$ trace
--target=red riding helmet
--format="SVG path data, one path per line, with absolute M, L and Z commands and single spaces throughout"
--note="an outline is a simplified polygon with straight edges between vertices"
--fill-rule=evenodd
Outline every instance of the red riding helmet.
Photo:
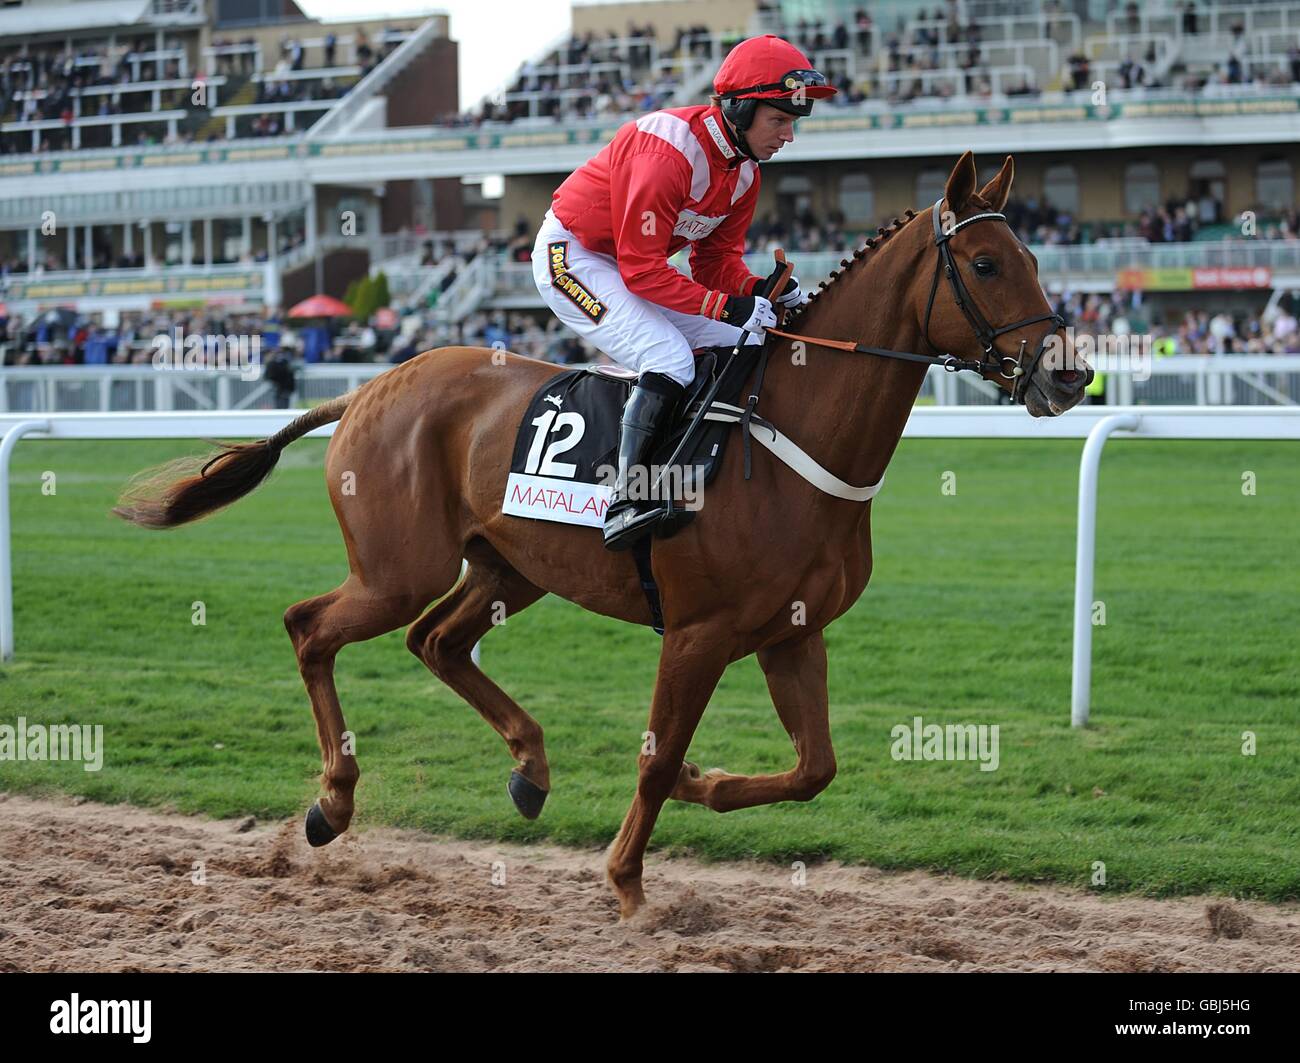
M 741 135 L 751 126 L 759 101 L 801 118 L 811 114 L 813 100 L 831 97 L 838 92 L 819 71 L 811 69 L 809 60 L 797 47 L 774 35 L 768 34 L 745 40 L 734 47 L 723 62 L 714 80 L 714 90 L 722 97 L 720 108 L 727 119 Z

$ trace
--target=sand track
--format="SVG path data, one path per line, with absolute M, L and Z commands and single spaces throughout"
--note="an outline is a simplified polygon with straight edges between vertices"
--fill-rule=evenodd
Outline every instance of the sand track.
M 649 906 L 627 924 L 618 924 L 613 896 L 604 884 L 602 852 L 460 841 L 383 828 L 349 833 L 322 851 L 308 848 L 298 821 L 256 825 L 241 832 L 235 823 L 61 799 L 37 800 L 14 794 L 0 802 L 0 971 L 574 971 L 785 971 L 1069 970 L 1076 971 L 1300 971 L 1300 906 L 1193 899 L 1159 901 L 847 866 L 810 865 L 805 886 L 794 886 L 789 868 L 770 864 L 711 864 L 650 856 L 645 877 Z M 201 861 L 207 884 L 193 883 L 195 861 Z M 494 864 L 503 865 L 505 884 L 493 885 Z

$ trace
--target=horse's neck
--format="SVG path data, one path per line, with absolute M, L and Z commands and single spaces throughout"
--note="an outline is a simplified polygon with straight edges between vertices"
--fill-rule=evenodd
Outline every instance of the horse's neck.
M 758 411 L 832 473 L 856 486 L 878 483 L 893 454 L 926 374 L 922 364 L 806 344 L 802 349 L 802 365 L 791 340 L 781 340 L 773 349 Z M 924 269 L 923 254 L 913 231 L 903 230 L 893 236 L 823 291 L 789 330 L 810 337 L 843 340 L 894 350 L 917 352 L 924 348 L 912 299 L 918 270 Z

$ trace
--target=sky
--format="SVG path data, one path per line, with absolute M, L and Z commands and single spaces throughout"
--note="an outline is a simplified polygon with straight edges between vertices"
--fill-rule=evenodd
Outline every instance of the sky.
M 461 111 L 474 107 L 484 96 L 503 88 L 524 60 L 535 56 L 558 38 L 567 34 L 572 24 L 570 0 L 435 0 L 372 0 L 371 4 L 352 0 L 297 0 L 300 8 L 312 18 L 332 20 L 410 16 L 440 11 L 450 14 L 450 37 L 459 43 Z

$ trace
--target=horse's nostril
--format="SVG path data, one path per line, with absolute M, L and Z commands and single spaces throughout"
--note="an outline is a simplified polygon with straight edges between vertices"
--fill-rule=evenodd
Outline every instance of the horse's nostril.
M 1057 381 L 1066 385 L 1072 385 L 1079 379 L 1080 375 L 1077 370 L 1058 370 L 1055 374 Z

